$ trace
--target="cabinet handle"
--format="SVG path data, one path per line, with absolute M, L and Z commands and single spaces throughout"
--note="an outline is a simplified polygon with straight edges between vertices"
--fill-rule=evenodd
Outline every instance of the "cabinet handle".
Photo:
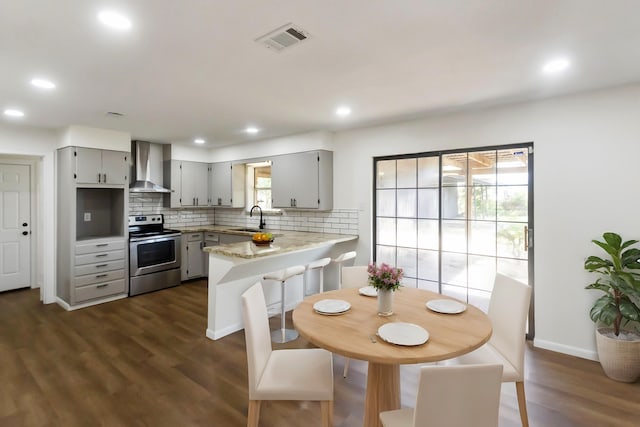
M 102 285 L 97 285 L 96 288 L 103 288 L 109 286 L 109 284 L 100 284 Z
M 196 198 L 196 207 L 199 203 L 199 198 Z
M 105 257 L 109 255 L 105 253 L 106 254 L 99 254 L 94 257 Z
M 195 200 L 196 200 L 194 196 L 192 205 L 196 206 L 195 205 Z
M 25 236 L 29 234 L 28 233 L 27 231 L 23 231 L 22 234 L 23 235 Z
M 102 174 L 98 173 L 98 183 L 101 183 L 101 175 Z
M 100 243 L 102 244 L 97 244 L 94 246 L 99 247 L 104 247 L 108 246 L 108 243 Z
M 101 274 L 94 276 L 97 278 L 101 278 L 109 276 L 106 274 Z
M 27 227 L 28 225 L 29 224 L 25 222 L 23 223 L 22 224 L 23 227 Z
M 106 183 L 107 183 L 107 177 L 106 173 L 104 174 L 103 175 L 103 182 Z
M 108 266 L 108 264 L 98 264 L 100 265 L 95 265 L 95 268 L 103 268 Z

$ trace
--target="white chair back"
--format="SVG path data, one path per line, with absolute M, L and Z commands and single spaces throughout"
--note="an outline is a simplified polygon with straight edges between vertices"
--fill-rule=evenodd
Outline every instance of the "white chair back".
M 367 266 L 347 266 L 342 268 L 342 288 L 358 288 L 363 287 L 368 285 L 368 277 Z
M 259 382 L 272 351 L 271 340 L 269 328 L 267 308 L 261 283 L 258 282 L 242 294 L 243 319 L 244 323 L 247 355 L 249 384 L 249 397 L 251 400 Z
M 459 365 L 457 366 L 426 366 L 421 368 L 413 423 L 414 427 L 442 426 L 453 427 L 497 427 L 498 425 L 502 369 L 502 365 Z
M 488 309 L 488 315 L 492 322 L 493 333 L 489 343 L 509 361 L 517 372 L 519 377 L 517 381 L 524 381 L 524 356 L 525 336 L 524 336 L 530 303 L 531 293 L 531 287 L 519 281 L 497 273 Z

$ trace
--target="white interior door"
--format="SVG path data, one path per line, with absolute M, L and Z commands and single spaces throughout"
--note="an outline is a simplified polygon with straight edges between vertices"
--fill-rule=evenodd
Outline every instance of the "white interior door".
M 0 164 L 0 292 L 30 286 L 30 246 L 31 240 L 30 201 L 30 166 L 24 165 Z

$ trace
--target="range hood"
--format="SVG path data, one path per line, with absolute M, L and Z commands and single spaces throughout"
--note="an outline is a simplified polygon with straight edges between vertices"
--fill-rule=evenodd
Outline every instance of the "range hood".
M 130 188 L 130 192 L 170 193 L 171 191 L 163 186 L 163 150 L 162 145 L 143 141 L 132 141 L 132 171 L 131 176 L 136 178 Z

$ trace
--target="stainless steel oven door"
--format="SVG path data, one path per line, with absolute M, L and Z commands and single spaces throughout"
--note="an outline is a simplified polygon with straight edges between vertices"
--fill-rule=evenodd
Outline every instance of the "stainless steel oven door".
M 154 238 L 131 241 L 129 249 L 130 275 L 132 277 L 160 271 L 168 270 L 181 267 L 181 255 L 180 248 L 181 238 L 178 234 L 177 236 L 159 236 Z

